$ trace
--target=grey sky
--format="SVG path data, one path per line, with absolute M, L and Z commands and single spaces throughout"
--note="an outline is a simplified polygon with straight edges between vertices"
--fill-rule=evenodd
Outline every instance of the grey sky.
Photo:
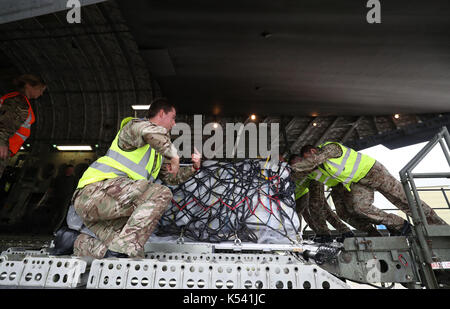
M 371 156 L 384 165 L 395 178 L 400 179 L 399 172 L 427 143 L 427 142 L 417 144 L 392 150 L 380 145 L 362 150 L 361 152 Z M 412 171 L 417 173 L 434 172 L 450 172 L 450 168 L 439 144 L 437 144 L 433 149 L 417 167 Z M 450 186 L 450 179 L 418 179 L 414 181 L 418 187 L 431 186 Z M 385 199 L 380 193 L 376 193 L 375 198 L 374 205 L 380 208 L 395 208 L 395 206 Z

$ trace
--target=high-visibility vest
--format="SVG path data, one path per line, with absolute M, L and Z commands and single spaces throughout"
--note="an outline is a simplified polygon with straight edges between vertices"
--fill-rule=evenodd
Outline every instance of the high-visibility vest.
M 157 178 L 162 162 L 162 155 L 158 153 L 152 148 L 148 144 L 133 151 L 124 151 L 119 148 L 118 141 L 120 129 L 105 156 L 101 157 L 94 162 L 89 167 L 84 173 L 78 183 L 77 189 L 82 188 L 87 185 L 95 182 L 118 177 L 121 176 L 126 176 L 134 180 L 146 179 L 152 181 Z M 123 120 L 121 124 L 121 130 L 125 124 L 126 124 L 134 118 L 128 117 Z
M 367 155 L 360 153 L 337 142 L 327 142 L 319 146 L 319 148 L 332 143 L 339 145 L 342 151 L 342 155 L 338 158 L 330 158 L 320 166 L 318 168 L 321 172 L 333 178 L 339 182 L 349 191 L 351 191 L 350 186 L 352 183 L 357 182 L 364 177 L 365 177 L 376 161 L 375 159 Z
M 332 187 L 340 183 L 339 182 L 339 181 L 328 175 L 327 173 L 324 173 L 319 169 L 314 170 L 314 171 L 307 175 L 308 178 L 322 183 L 326 185 L 328 187 Z
M 297 200 L 309 192 L 310 179 L 307 177 L 305 177 L 296 181 L 295 182 L 295 200 Z
M 23 144 L 31 134 L 31 126 L 35 121 L 35 116 L 30 103 L 27 97 L 19 92 L 13 92 L 5 95 L 0 98 L 0 105 L 2 105 L 6 99 L 12 98 L 18 96 L 22 96 L 26 101 L 28 105 L 28 116 L 25 121 L 14 134 L 14 135 L 9 138 L 9 149 L 11 153 L 11 157 L 15 155 L 20 149 Z

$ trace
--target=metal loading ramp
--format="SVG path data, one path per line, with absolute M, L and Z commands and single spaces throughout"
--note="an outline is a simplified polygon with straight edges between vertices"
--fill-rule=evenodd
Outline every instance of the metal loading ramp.
M 357 237 L 345 239 L 344 243 L 321 244 L 305 241 L 292 245 L 233 243 L 210 244 L 206 243 L 159 243 L 146 245 L 146 257 L 142 259 L 122 258 L 95 259 L 70 256 L 50 256 L 46 248 L 39 250 L 31 250 L 24 248 L 11 248 L 3 252 L 0 257 L 0 288 L 54 288 L 79 289 L 268 289 L 351 289 L 350 281 L 380 288 L 392 288 L 396 282 L 408 288 L 419 288 L 428 287 L 423 280 L 413 242 L 402 236 L 397 237 Z M 438 288 L 448 287 L 449 280 L 438 274 Z M 443 269 L 435 270 L 445 273 Z
M 145 259 L 115 258 L 97 260 L 80 258 L 71 256 L 57 257 L 49 255 L 46 250 L 31 250 L 12 248 L 2 253 L 0 260 L 0 287 L 33 288 L 98 289 L 337 289 L 350 288 L 346 283 L 320 267 L 312 261 L 307 261 L 292 252 L 303 252 L 308 249 L 312 252 L 320 247 L 313 245 L 293 246 L 261 245 L 250 244 L 248 245 L 222 244 L 218 246 L 222 252 L 218 253 L 215 245 L 195 244 L 157 244 L 158 249 L 162 249 L 166 246 L 172 252 L 152 251 L 150 246 Z M 246 251 L 253 253 L 242 253 Z

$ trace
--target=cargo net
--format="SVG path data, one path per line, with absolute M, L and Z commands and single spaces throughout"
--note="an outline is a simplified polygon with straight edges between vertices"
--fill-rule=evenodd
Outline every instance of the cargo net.
M 231 240 L 258 243 L 290 243 L 296 241 L 299 230 L 299 220 L 295 210 L 295 202 L 294 195 L 295 185 L 290 179 L 290 169 L 286 163 L 280 163 L 271 169 L 264 169 L 264 161 L 248 159 L 237 163 L 232 163 L 213 161 L 204 162 L 201 170 L 186 182 L 176 187 L 171 187 L 173 194 L 172 204 L 165 213 L 159 223 L 158 227 L 150 241 L 156 241 L 155 237 L 176 236 L 180 239 L 185 239 L 198 242 L 218 242 Z

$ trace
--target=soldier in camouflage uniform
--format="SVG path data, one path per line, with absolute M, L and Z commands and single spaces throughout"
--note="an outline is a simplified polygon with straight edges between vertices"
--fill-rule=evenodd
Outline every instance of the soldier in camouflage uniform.
M 374 198 L 374 190 L 379 191 L 392 203 L 407 214 L 411 216 L 409 206 L 401 183 L 391 175 L 381 163 L 376 161 L 366 175 L 357 182 L 351 183 L 350 187 L 351 191 L 347 190 L 340 185 L 333 187 L 333 200 L 338 203 L 337 209 L 345 207 L 347 214 L 347 219 L 352 218 L 359 221 L 363 220 L 367 223 L 376 224 L 383 224 L 391 231 L 399 232 L 404 228 L 406 223 L 404 219 L 393 214 L 389 214 L 379 209 L 372 205 Z M 331 143 L 319 148 L 308 145 L 302 149 L 302 153 L 305 159 L 292 166 L 294 173 L 300 176 L 307 174 L 332 158 L 339 158 L 343 156 L 342 149 L 338 144 Z M 428 224 L 433 224 L 442 225 L 446 224 L 426 203 L 422 202 L 423 208 Z
M 328 222 L 335 228 L 338 233 L 343 234 L 350 234 L 351 232 L 350 228 L 344 223 L 340 220 L 338 216 L 334 213 L 326 200 L 324 189 L 324 185 L 321 183 L 316 181 L 312 181 L 309 188 L 310 193 L 309 212 L 311 214 L 316 218 L 315 222 L 319 229 L 316 233 L 322 235 L 331 235 L 331 233 L 327 226 L 326 222 Z
M 327 225 L 327 221 L 344 237 L 348 237 L 353 235 L 349 227 L 342 222 L 339 218 L 332 210 L 326 200 L 324 189 L 324 185 L 321 183 L 310 179 L 308 187 L 309 191 L 296 200 L 296 211 L 300 220 L 302 216 L 316 235 L 315 240 L 321 242 L 328 242 L 332 241 L 331 232 Z M 294 164 L 302 159 L 299 156 L 295 155 L 289 159 L 289 164 Z M 294 177 L 294 181 L 299 180 Z
M 76 190 L 73 197 L 75 211 L 82 219 L 87 228 L 95 234 L 96 238 L 83 234 L 78 235 L 73 244 L 73 253 L 78 256 L 90 256 L 96 258 L 111 257 L 144 257 L 144 245 L 155 229 L 159 220 L 171 202 L 172 194 L 168 187 L 143 179 L 134 180 L 125 176 L 121 176 L 94 182 Z M 133 119 L 123 126 L 118 135 L 118 144 L 121 150 L 132 152 L 144 146 L 148 145 L 164 158 L 158 177 L 166 184 L 175 185 L 184 182 L 200 168 L 201 155 L 197 152 L 192 155 L 193 166 L 179 168 L 179 158 L 176 149 L 172 143 L 169 134 L 170 130 L 175 123 L 175 108 L 165 100 L 160 100 L 152 103 L 149 112 L 149 119 Z M 160 119 L 158 115 L 162 115 Z
M 15 135 L 28 118 L 31 108 L 26 100 L 31 99 L 37 99 L 42 95 L 46 88 L 45 83 L 37 76 L 28 74 L 17 77 L 13 82 L 13 83 L 17 91 L 4 96 L 0 100 L 0 179 L 9 161 L 9 158 L 16 154 L 11 151 L 10 138 Z M 16 146 L 20 149 L 20 144 Z
M 334 203 L 337 215 L 343 220 L 355 228 L 360 231 L 366 232 L 368 236 L 375 237 L 383 235 L 377 230 L 372 221 L 368 220 L 364 216 L 360 216 L 354 211 L 354 207 L 351 207 L 353 204 L 345 199 L 347 190 L 341 185 L 337 185 L 332 188 L 331 193 L 332 198 Z M 376 211 L 378 208 L 373 207 Z

